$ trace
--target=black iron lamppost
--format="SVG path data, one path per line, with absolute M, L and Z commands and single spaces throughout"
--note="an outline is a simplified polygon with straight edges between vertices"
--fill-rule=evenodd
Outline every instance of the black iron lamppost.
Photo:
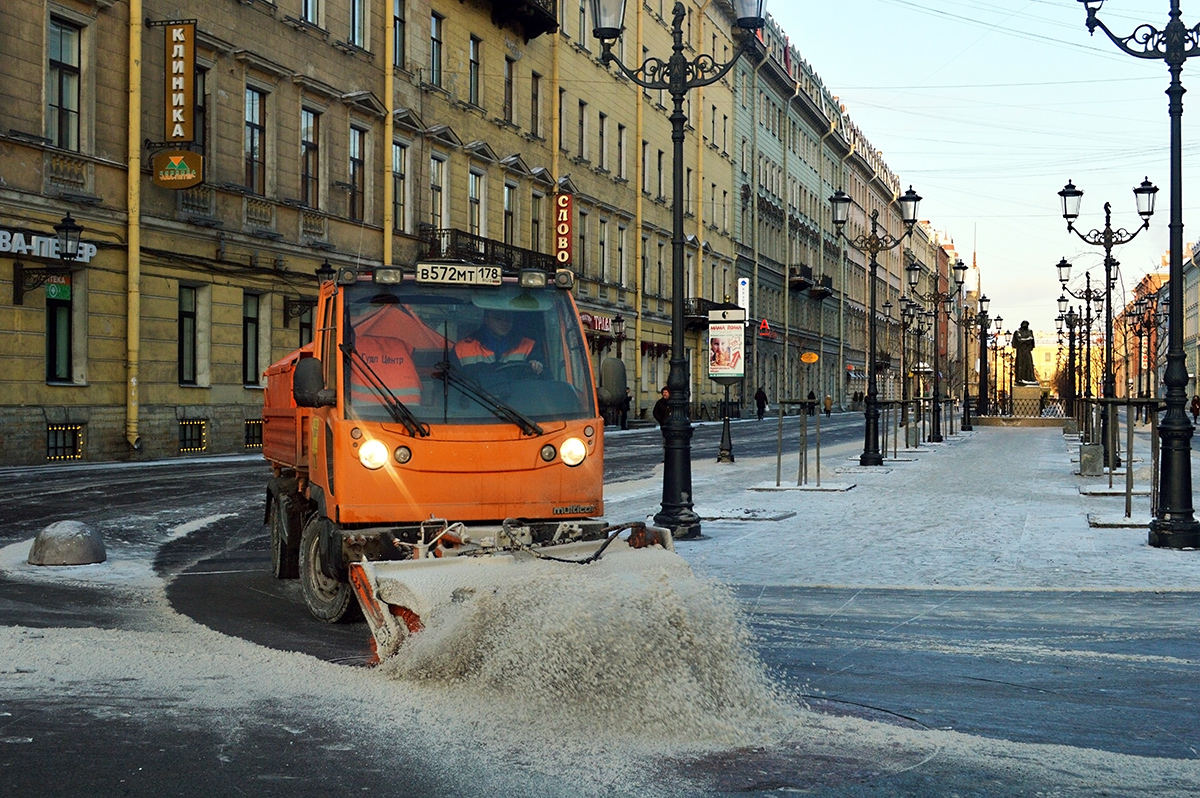
M 1077 379 L 1077 363 L 1076 330 L 1080 325 L 1079 313 L 1072 307 L 1064 316 L 1064 321 L 1067 329 L 1068 349 L 1069 390 L 1067 399 L 1068 403 L 1067 412 L 1071 417 L 1076 417 Z M 1060 308 L 1065 306 L 1065 296 L 1060 303 Z
M 1062 201 L 1063 217 L 1067 223 L 1068 231 L 1073 232 L 1086 244 L 1103 247 L 1105 255 L 1104 261 L 1105 277 L 1104 298 L 1105 340 L 1104 361 L 1101 394 L 1102 398 L 1111 400 L 1116 397 L 1113 357 L 1113 333 L 1112 290 L 1114 278 L 1113 271 L 1119 264 L 1112 254 L 1113 247 L 1131 242 L 1142 231 L 1148 228 L 1154 209 L 1155 199 L 1158 189 L 1146 178 L 1141 185 L 1133 189 L 1142 226 L 1131 233 L 1123 228 L 1114 231 L 1111 224 L 1111 203 L 1104 203 L 1105 223 L 1103 229 L 1095 229 L 1086 234 L 1082 233 L 1074 227 L 1074 221 L 1078 218 L 1083 191 L 1074 186 L 1071 181 L 1058 193 Z M 1110 407 L 1106 405 L 1101 416 L 1101 435 L 1107 455 L 1106 461 L 1110 470 L 1121 464 L 1114 447 L 1108 446 L 1108 436 Z M 1058 267 L 1060 281 L 1064 283 L 1069 276 L 1070 265 L 1063 258 Z
M 990 320 L 987 313 L 990 301 L 986 295 L 981 295 L 978 301 L 979 311 L 975 317 L 978 330 L 979 360 L 979 375 L 977 393 L 977 416 L 987 415 L 989 411 L 988 394 L 988 384 L 989 380 L 987 347 L 988 331 Z
M 899 199 L 901 218 L 906 229 L 898 238 L 887 232 L 879 235 L 878 209 L 870 211 L 871 230 L 852 239 L 845 236 L 844 228 L 849 216 L 850 196 L 839 188 L 830 198 L 833 222 L 838 232 L 854 249 L 869 255 L 869 298 L 868 321 L 869 330 L 868 365 L 868 385 L 865 406 L 864 450 L 859 461 L 862 466 L 882 466 L 883 459 L 879 447 L 879 423 L 878 390 L 876 370 L 877 338 L 876 310 L 878 253 L 898 247 L 905 237 L 910 235 L 917 220 L 917 210 L 921 197 L 910 187 Z
M 1003 319 L 1000 315 L 993 320 L 994 330 L 992 334 L 992 351 L 993 363 L 992 386 L 992 410 L 993 414 L 998 415 L 1002 414 L 1003 409 L 999 402 L 999 386 L 1001 375 L 998 366 L 998 354 L 999 340 L 1003 324 Z
M 633 70 L 621 62 L 612 51 L 612 45 L 622 32 L 626 0 L 590 0 L 595 37 L 602 43 L 601 61 L 606 65 L 615 64 L 620 73 L 642 88 L 668 91 L 674 103 L 671 115 L 673 154 L 672 322 L 670 371 L 667 379 L 669 415 L 662 428 L 664 441 L 664 473 L 661 511 L 655 515 L 655 523 L 671 529 L 676 538 L 697 537 L 700 533 L 700 517 L 693 511 L 690 444 L 693 429 L 687 415 L 689 385 L 684 333 L 684 307 L 686 294 L 684 260 L 684 147 L 686 116 L 683 102 L 691 89 L 716 83 L 730 71 L 742 53 L 752 46 L 756 38 L 750 33 L 764 26 L 764 0 L 737 0 L 735 4 L 739 27 L 747 32 L 730 60 L 718 65 L 710 54 L 701 54 L 690 60 L 685 55 L 684 27 L 687 11 L 682 3 L 676 2 L 672 12 L 673 47 L 670 59 L 649 58 Z
M 975 318 L 970 308 L 960 303 L 959 308 L 959 322 L 958 326 L 959 336 L 958 346 L 962 385 L 962 416 L 960 426 L 960 431 L 973 431 L 973 426 L 971 420 L 970 407 L 969 372 L 967 359 L 970 348 L 968 329 L 973 327 L 975 323 Z
M 1127 319 L 1130 327 L 1134 333 L 1137 341 L 1138 358 L 1137 369 L 1137 390 L 1138 398 L 1142 399 L 1148 396 L 1149 387 L 1146 378 L 1146 369 L 1144 365 L 1149 362 L 1146 352 L 1146 344 L 1143 339 L 1148 340 L 1151 323 L 1147 315 L 1149 300 L 1145 295 L 1134 301 L 1132 310 Z
M 962 260 L 958 259 L 953 267 L 955 287 L 953 291 L 939 291 L 939 279 L 936 271 L 930 274 L 931 287 L 926 293 L 918 290 L 921 274 L 921 268 L 914 256 L 906 269 L 911 294 L 930 303 L 933 320 L 933 385 L 931 422 L 929 442 L 943 442 L 940 420 L 941 410 L 940 381 L 940 350 L 939 321 L 944 313 L 948 314 L 948 303 L 956 297 L 964 284 L 967 267 Z
M 1086 353 L 1083 370 L 1083 394 L 1086 400 L 1093 398 L 1091 374 L 1091 332 L 1093 319 L 1098 318 L 1104 312 L 1105 302 L 1105 292 L 1091 287 L 1090 272 L 1085 272 L 1085 288 L 1081 291 L 1075 291 L 1068 287 L 1071 265 L 1063 257 L 1056 266 L 1063 293 L 1058 300 L 1060 310 L 1065 309 L 1069 303 L 1067 295 L 1082 301 L 1084 309 L 1082 325 L 1086 335 Z M 1089 404 L 1088 421 L 1085 425 L 1087 432 L 1087 442 L 1094 442 L 1091 437 L 1091 413 Z
M 1186 415 L 1188 375 L 1183 340 L 1183 282 L 1182 101 L 1184 90 L 1180 78 L 1184 63 L 1190 57 L 1200 54 L 1200 24 L 1190 29 L 1182 22 L 1178 0 L 1171 0 L 1169 21 L 1162 31 L 1146 24 L 1138 25 L 1131 35 L 1122 38 L 1113 34 L 1097 16 L 1104 0 L 1082 0 L 1087 12 L 1086 25 L 1093 35 L 1098 26 L 1120 50 L 1136 58 L 1165 60 L 1171 77 L 1168 90 L 1170 125 L 1170 184 L 1168 343 L 1166 375 L 1166 413 L 1158 429 L 1161 441 L 1159 499 L 1150 525 L 1148 542 L 1153 547 L 1200 548 L 1200 522 L 1193 516 L 1190 438 L 1194 430 Z

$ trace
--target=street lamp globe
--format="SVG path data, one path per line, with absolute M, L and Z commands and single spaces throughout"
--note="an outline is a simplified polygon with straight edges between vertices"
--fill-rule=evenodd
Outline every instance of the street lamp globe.
M 1065 187 L 1058 194 L 1061 199 L 1063 211 L 1062 213 L 1063 217 L 1070 225 L 1079 215 L 1083 191 L 1079 189 L 1069 180 Z
M 909 286 L 915 288 L 918 284 L 920 276 L 920 267 L 915 258 L 912 258 L 906 268 Z
M 832 210 L 832 220 L 839 232 L 843 229 L 848 220 L 849 210 L 851 199 L 849 195 L 839 188 L 829 199 Z
M 985 295 L 981 295 L 978 301 L 979 309 L 982 314 L 987 314 L 990 302 L 989 298 Z
M 1105 302 L 1103 294 L 1100 294 L 1093 298 L 1093 307 L 1094 315 L 1098 317 L 1103 315 Z
M 1155 197 L 1159 189 L 1153 184 L 1146 177 L 1141 185 L 1133 190 L 1136 198 L 1138 213 L 1147 224 L 1154 211 Z
M 623 30 L 623 19 L 625 12 L 626 0 L 590 0 L 593 23 L 593 37 L 603 40 L 618 38 Z
M 59 246 L 59 256 L 62 261 L 72 262 L 78 257 L 80 239 L 83 227 L 75 222 L 68 211 L 59 224 L 52 226 L 56 233 Z
M 962 259 L 958 258 L 953 268 L 955 274 L 954 281 L 960 288 L 965 284 L 966 274 L 968 268 Z
M 1066 313 L 1069 301 L 1065 295 L 1060 295 L 1057 301 L 1057 303 L 1060 314 Z
M 734 4 L 737 17 L 737 25 L 746 30 L 755 31 L 763 27 L 765 23 L 765 12 L 766 0 L 735 0 Z
M 899 199 L 901 216 L 902 220 L 907 227 L 911 228 L 917 221 L 918 206 L 922 198 L 913 189 L 911 184 L 909 188 Z
M 1069 281 L 1071 265 L 1064 257 L 1060 259 L 1059 263 L 1056 266 L 1058 273 L 1059 282 L 1065 285 Z

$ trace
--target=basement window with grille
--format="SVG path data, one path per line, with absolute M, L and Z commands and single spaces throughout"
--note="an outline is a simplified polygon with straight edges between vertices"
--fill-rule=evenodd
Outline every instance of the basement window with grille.
M 263 445 L 262 433 L 263 425 L 262 420 L 246 420 L 244 428 L 244 444 L 246 449 L 254 449 L 261 450 Z
M 179 453 L 198 452 L 205 451 L 207 447 L 206 438 L 206 422 L 202 420 L 180 420 L 179 425 Z
M 75 460 L 82 458 L 83 450 L 83 425 L 65 425 L 53 424 L 47 426 L 47 460 L 52 461 Z

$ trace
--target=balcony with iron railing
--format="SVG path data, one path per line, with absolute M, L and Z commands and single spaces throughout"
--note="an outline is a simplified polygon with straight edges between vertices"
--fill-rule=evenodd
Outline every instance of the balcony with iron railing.
M 493 0 L 492 7 L 493 20 L 498 24 L 512 24 L 520 26 L 527 41 L 543 34 L 555 31 L 558 27 L 557 0 Z
M 420 238 L 426 245 L 423 257 L 438 260 L 457 260 L 480 263 L 497 264 L 516 270 L 528 268 L 554 272 L 558 266 L 552 255 L 518 247 L 457 229 L 437 229 L 425 227 L 420 231 Z

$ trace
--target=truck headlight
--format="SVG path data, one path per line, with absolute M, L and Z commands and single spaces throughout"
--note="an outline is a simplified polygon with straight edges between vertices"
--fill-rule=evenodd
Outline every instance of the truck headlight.
M 359 458 L 362 465 L 367 468 L 375 471 L 385 465 L 389 457 L 389 453 L 385 444 L 378 440 L 372 439 L 364 442 L 359 449 Z
M 578 438 L 573 437 L 564 440 L 560 448 L 560 456 L 565 464 L 572 467 L 577 466 L 583 462 L 587 454 L 587 448 L 584 442 Z

